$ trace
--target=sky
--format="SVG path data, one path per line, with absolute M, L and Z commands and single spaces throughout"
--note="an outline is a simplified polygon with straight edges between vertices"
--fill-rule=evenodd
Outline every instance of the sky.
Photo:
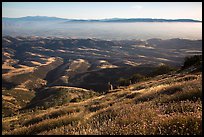
M 2 16 L 5 17 L 13 17 L 13 18 L 29 16 L 44 16 L 57 17 L 71 19 L 94 19 L 117 18 L 152 18 L 175 19 L 191 19 L 202 20 L 202 2 L 2 2 Z

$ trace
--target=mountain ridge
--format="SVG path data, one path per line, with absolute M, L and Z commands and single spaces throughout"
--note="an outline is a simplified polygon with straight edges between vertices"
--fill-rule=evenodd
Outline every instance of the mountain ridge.
M 24 16 L 26 17 L 14 18 L 4 17 L 1 19 L 6 20 L 11 20 L 28 21 L 37 21 L 56 20 L 68 22 L 201 22 L 203 21 L 192 19 L 167 19 L 151 18 L 115 18 L 99 19 L 69 19 L 56 17 L 40 16 Z

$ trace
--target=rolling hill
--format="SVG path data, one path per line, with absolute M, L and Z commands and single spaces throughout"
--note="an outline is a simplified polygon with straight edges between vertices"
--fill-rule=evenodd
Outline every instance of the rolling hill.
M 128 40 L 114 41 L 95 39 L 77 39 L 54 37 L 40 37 L 36 36 L 28 37 L 18 37 L 2 36 L 2 43 L 2 134 L 7 135 L 47 135 L 51 134 L 66 135 L 84 135 L 89 134 L 106 135 L 110 134 L 117 135 L 131 134 L 142 135 L 161 135 L 165 134 L 178 135 L 201 135 L 202 131 L 202 61 L 202 40 L 172 39 L 163 40 L 161 39 L 150 39 L 146 41 L 138 40 Z M 135 74 L 140 75 L 146 78 L 139 81 L 131 82 L 126 86 L 121 86 L 118 82 L 119 79 L 129 80 Z M 161 69 L 164 65 L 173 68 L 167 71 Z M 109 88 L 112 83 L 113 89 Z
M 131 85 L 125 88 L 110 91 L 105 94 L 92 95 L 85 99 L 81 98 L 72 100 L 72 101 L 64 96 L 65 102 L 62 104 L 55 105 L 47 108 L 45 104 L 43 108 L 41 107 L 27 111 L 23 111 L 13 116 L 3 118 L 3 134 L 22 135 L 88 135 L 129 135 L 133 134 L 138 135 L 201 135 L 202 131 L 202 103 L 201 99 L 202 91 L 202 76 L 201 72 L 191 73 L 182 72 L 184 73 L 176 73 L 160 75 L 151 79 Z M 79 89 L 73 89 L 68 87 L 64 87 L 52 87 L 49 92 L 58 92 L 57 90 L 63 90 L 62 94 L 69 93 L 78 98 L 76 94 L 87 93 L 90 91 Z M 52 98 L 48 96 L 40 101 L 52 99 L 50 100 L 60 99 L 57 94 L 53 94 Z
M 67 38 L 41 37 L 34 36 L 32 37 L 16 37 L 4 36 L 2 43 L 2 73 L 3 87 L 7 88 L 12 87 L 25 88 L 31 90 L 45 86 L 75 86 L 83 88 L 92 89 L 99 91 L 106 91 L 108 82 L 115 84 L 116 80 L 122 77 L 128 77 L 134 73 L 140 73 L 144 75 L 147 75 L 153 71 L 155 67 L 163 64 L 167 64 L 176 67 L 180 67 L 182 64 L 186 56 L 198 55 L 202 55 L 202 40 L 172 39 L 167 40 L 155 39 L 150 39 L 146 41 L 136 40 L 113 41 L 93 39 L 71 39 Z

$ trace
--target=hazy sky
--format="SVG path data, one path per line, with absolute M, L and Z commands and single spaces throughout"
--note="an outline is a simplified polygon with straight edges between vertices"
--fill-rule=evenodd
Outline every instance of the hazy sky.
M 202 20 L 202 2 L 3 2 L 2 7 L 2 17 L 13 17 L 36 16 L 48 16 L 65 18 L 82 19 L 87 19 L 122 18 L 159 18 L 172 19 L 185 18 Z

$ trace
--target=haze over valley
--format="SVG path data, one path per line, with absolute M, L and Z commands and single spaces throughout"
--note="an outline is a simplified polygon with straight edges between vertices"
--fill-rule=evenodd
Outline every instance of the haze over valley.
M 184 19 L 178 19 L 172 20 L 144 18 L 128 19 L 115 19 L 87 20 L 58 18 L 54 17 L 38 16 L 27 16 L 29 17 L 15 18 L 3 18 L 3 35 L 18 36 L 42 36 L 46 37 L 50 36 L 57 37 L 87 38 L 95 38 L 107 40 L 124 40 L 124 39 L 128 40 L 135 39 L 139 40 L 141 39 L 145 40 L 153 38 L 169 39 L 174 38 L 197 39 L 202 39 L 202 22 L 198 20 Z

